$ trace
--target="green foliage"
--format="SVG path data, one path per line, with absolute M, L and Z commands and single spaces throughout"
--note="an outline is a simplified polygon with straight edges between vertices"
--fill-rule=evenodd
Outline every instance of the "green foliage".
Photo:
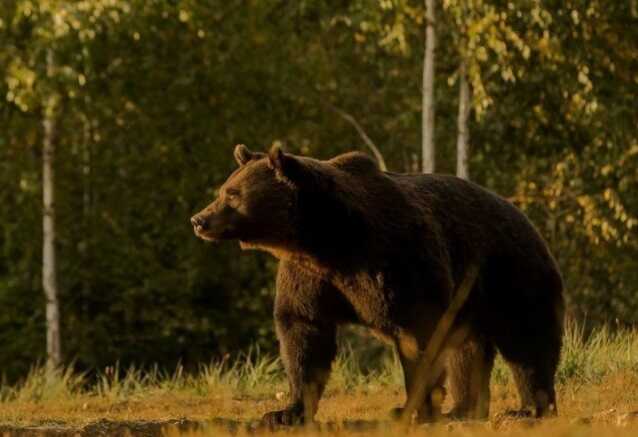
M 233 244 L 207 245 L 195 239 L 187 219 L 214 197 L 215 190 L 233 168 L 232 145 L 242 142 L 260 150 L 280 141 L 291 151 L 325 157 L 364 146 L 353 128 L 329 109 L 332 105 L 353 115 L 380 148 L 391 170 L 414 171 L 419 149 L 420 89 L 424 16 L 423 3 L 414 0 L 326 2 L 315 0 L 289 4 L 275 0 L 238 2 L 110 0 L 87 1 L 3 0 L 0 5 L 0 309 L 0 372 L 12 381 L 26 374 L 33 363 L 44 359 L 44 300 L 41 288 L 41 149 L 43 104 L 53 98 L 57 126 L 57 201 L 59 270 L 64 359 L 92 372 L 120 363 L 121 369 L 159 364 L 158 372 L 182 365 L 187 373 L 230 352 L 233 356 L 253 343 L 269 354 L 276 351 L 271 316 L 274 261 L 262 254 L 242 253 Z M 510 198 L 523 207 L 549 242 L 564 272 L 571 312 L 592 322 L 618 318 L 628 323 L 638 322 L 638 194 L 638 105 L 638 18 L 631 1 L 506 2 L 446 0 L 438 13 L 437 124 L 436 140 L 441 171 L 453 171 L 457 94 L 454 84 L 460 59 L 468 61 L 475 116 L 471 125 L 471 172 L 476 181 Z M 53 50 L 57 67 L 51 77 L 46 74 L 45 51 Z

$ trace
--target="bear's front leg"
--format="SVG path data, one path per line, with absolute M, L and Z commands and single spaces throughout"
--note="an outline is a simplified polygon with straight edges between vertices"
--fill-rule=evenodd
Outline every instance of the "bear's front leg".
M 290 262 L 281 260 L 278 271 L 274 313 L 277 336 L 279 340 L 281 357 L 287 373 L 290 387 L 290 403 L 285 409 L 268 413 L 263 417 L 263 423 L 270 426 L 296 424 L 312 421 L 329 375 L 331 365 L 336 353 L 336 328 L 338 324 L 353 320 L 353 315 L 348 304 L 336 288 L 322 278 Z
M 291 402 L 285 409 L 266 413 L 261 421 L 268 426 L 301 424 L 307 421 L 312 421 L 318 408 L 318 404 L 328 379 L 331 365 L 336 353 L 336 328 L 334 324 L 317 321 L 311 321 L 286 309 L 277 308 L 276 313 L 276 327 L 280 346 L 281 356 L 289 379 Z

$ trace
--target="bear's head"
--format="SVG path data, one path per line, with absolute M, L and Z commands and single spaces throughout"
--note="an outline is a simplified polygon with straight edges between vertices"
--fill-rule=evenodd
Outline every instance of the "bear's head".
M 282 250 L 295 252 L 325 250 L 330 240 L 346 241 L 362 231 L 362 221 L 353 204 L 354 190 L 361 189 L 351 178 L 356 175 L 372 172 L 379 173 L 375 162 L 365 154 L 353 152 L 325 161 L 285 153 L 278 147 L 274 147 L 267 153 L 252 152 L 242 144 L 235 147 L 234 156 L 239 166 L 220 187 L 218 198 L 191 219 L 195 234 L 204 240 L 239 240 L 243 248 L 259 248 L 274 253 Z
M 292 190 L 278 179 L 272 168 L 272 159 L 265 154 L 251 152 L 245 145 L 237 145 L 233 154 L 239 166 L 220 187 L 218 197 L 211 204 L 191 218 L 195 233 L 200 238 L 211 241 L 235 239 L 248 242 L 274 238 L 285 232 L 292 196 Z

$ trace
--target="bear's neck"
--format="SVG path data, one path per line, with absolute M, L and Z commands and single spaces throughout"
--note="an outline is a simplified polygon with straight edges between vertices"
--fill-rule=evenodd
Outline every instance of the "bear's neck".
M 311 253 L 300 248 L 294 248 L 290 246 L 286 246 L 278 245 L 273 243 L 240 241 L 240 246 L 242 250 L 257 250 L 266 252 L 273 256 L 279 260 L 293 263 L 316 274 L 326 275 L 332 270 L 336 268 L 332 262 L 327 262 L 323 261 Z

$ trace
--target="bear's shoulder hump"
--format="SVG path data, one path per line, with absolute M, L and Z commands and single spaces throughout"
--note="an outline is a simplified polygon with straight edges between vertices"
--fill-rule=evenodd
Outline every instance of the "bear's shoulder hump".
M 340 169 L 347 172 L 357 174 L 365 174 L 379 171 L 379 168 L 375 160 L 367 154 L 360 152 L 354 151 L 339 155 L 329 161 L 331 164 Z

